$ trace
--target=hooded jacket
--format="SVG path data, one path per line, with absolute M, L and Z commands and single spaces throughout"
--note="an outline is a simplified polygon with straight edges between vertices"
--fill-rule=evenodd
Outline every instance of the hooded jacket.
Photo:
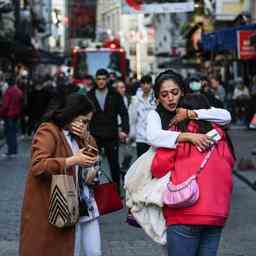
M 141 90 L 138 90 L 137 94 L 136 95 L 132 97 L 132 100 L 129 108 L 130 126 L 130 137 L 135 138 L 136 142 L 143 143 L 147 143 L 146 135 L 147 121 L 147 117 L 150 111 L 155 109 L 156 107 L 155 97 L 154 96 L 153 91 L 151 91 L 147 99 L 143 99 L 143 94 Z

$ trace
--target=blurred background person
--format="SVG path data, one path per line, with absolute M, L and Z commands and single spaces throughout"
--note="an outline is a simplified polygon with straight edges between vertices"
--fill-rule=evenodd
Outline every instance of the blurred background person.
M 222 103 L 224 107 L 225 105 L 225 99 L 226 95 L 225 90 L 222 84 L 221 83 L 221 78 L 216 75 L 211 75 L 210 78 L 210 87 L 216 99 L 220 100 Z
M 3 100 L 2 105 L 0 109 L 0 115 L 4 120 L 4 131 L 7 147 L 7 152 L 1 156 L 5 157 L 14 157 L 16 156 L 18 152 L 17 129 L 18 120 L 22 111 L 22 104 L 23 96 L 22 92 L 18 87 L 15 82 L 15 78 L 9 78 L 8 81 L 8 87 L 4 94 L 3 95 Z
M 152 79 L 150 75 L 146 75 L 141 78 L 140 87 L 137 91 L 136 95 L 132 97 L 131 104 L 129 108 L 130 124 L 130 132 L 129 136 L 136 141 L 137 157 L 141 156 L 144 153 L 151 147 L 147 143 L 146 135 L 147 119 L 148 113 L 156 108 L 156 103 L 152 86 Z
M 249 108 L 250 95 L 249 91 L 247 87 L 244 83 L 242 79 L 243 78 L 238 78 L 235 82 L 236 82 L 236 84 L 233 95 L 233 98 L 235 106 L 235 110 L 236 120 L 237 124 L 246 125 L 248 125 L 249 122 L 248 117 L 248 110 L 249 112 L 248 106 Z
M 112 178 L 115 183 L 117 184 L 121 192 L 120 183 L 120 175 L 119 152 L 119 140 L 126 141 L 128 137 L 129 131 L 129 121 L 128 112 L 123 100 L 122 96 L 115 91 L 112 87 L 108 85 L 109 74 L 107 70 L 103 69 L 99 69 L 96 73 L 96 81 L 95 79 L 96 86 L 88 93 L 88 97 L 92 100 L 95 106 L 96 110 L 91 121 L 90 130 L 96 141 L 98 148 L 103 149 L 108 161 Z M 121 126 L 119 130 L 118 123 L 118 114 L 121 119 Z
M 208 78 L 206 75 L 200 73 L 196 73 L 189 76 L 186 81 L 186 87 L 187 87 L 186 91 L 191 93 L 195 92 L 204 94 L 208 100 L 211 106 L 217 108 L 223 108 L 223 102 L 215 96 L 211 88 L 209 79 Z
M 132 148 L 130 146 L 131 144 L 127 137 L 127 140 L 123 141 L 121 141 L 120 148 L 120 152 L 119 152 L 121 167 L 120 165 L 122 178 L 124 178 L 124 176 L 126 173 L 126 172 L 130 166 L 133 157 L 131 152 Z M 127 88 L 125 83 L 121 80 L 116 80 L 113 86 L 117 92 L 118 93 L 122 96 L 124 103 L 127 109 L 128 110 L 130 103 L 130 98 L 127 94 Z M 119 131 L 121 131 L 121 118 L 118 114 L 118 121 Z

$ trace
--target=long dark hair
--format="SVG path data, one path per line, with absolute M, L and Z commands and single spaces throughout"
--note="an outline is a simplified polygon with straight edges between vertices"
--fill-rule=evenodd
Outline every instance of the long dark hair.
M 208 109 L 211 107 L 209 102 L 205 95 L 204 95 L 200 93 L 189 93 L 184 96 L 180 101 L 179 106 L 190 110 L 204 109 Z M 196 121 L 199 127 L 198 132 L 201 133 L 206 133 L 213 129 L 211 122 L 200 120 Z M 234 158 L 236 160 L 236 156 L 233 144 L 230 137 L 228 133 L 224 129 L 225 136 L 231 152 Z M 181 122 L 178 125 L 179 130 L 183 132 L 187 131 L 188 123 L 189 125 L 190 120 L 185 120 Z
M 208 109 L 210 109 L 210 104 L 208 100 L 203 94 L 197 93 L 191 93 L 187 94 L 183 97 L 182 98 L 179 103 L 179 107 L 185 108 L 189 110 Z M 213 128 L 211 123 L 207 121 L 199 120 L 195 121 L 198 123 L 199 127 L 198 133 L 206 133 L 210 131 Z M 178 128 L 183 132 L 187 131 L 187 127 L 190 120 L 184 120 L 178 124 Z
M 85 95 L 82 95 L 78 93 L 73 93 L 69 95 L 68 95 L 56 104 L 55 105 L 53 104 L 44 116 L 43 119 L 44 122 L 52 122 L 59 127 L 62 128 L 73 121 L 77 116 L 81 115 L 85 115 L 91 112 L 94 112 L 95 110 L 94 106 L 90 99 Z

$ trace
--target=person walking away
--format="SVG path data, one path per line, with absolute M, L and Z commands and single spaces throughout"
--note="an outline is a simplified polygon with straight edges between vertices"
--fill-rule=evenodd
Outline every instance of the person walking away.
M 15 79 L 12 78 L 8 80 L 8 87 L 3 96 L 3 100 L 2 105 L 0 109 L 0 116 L 3 117 L 4 121 L 4 132 L 6 140 L 7 148 L 7 152 L 2 156 L 7 157 L 14 157 L 16 156 L 18 152 L 17 131 L 17 125 L 22 109 L 22 102 L 23 96 L 22 92 L 17 86 L 15 83 Z
M 147 144 L 146 133 L 147 121 L 147 117 L 150 111 L 156 109 L 156 103 L 152 86 L 152 79 L 150 75 L 146 75 L 141 78 L 141 86 L 138 90 L 136 95 L 132 97 L 131 104 L 129 108 L 130 124 L 130 133 L 129 135 L 131 139 L 135 139 L 137 152 L 137 157 L 139 157 L 149 149 L 150 145 Z
M 120 176 L 119 153 L 119 140 L 126 141 L 129 131 L 129 121 L 128 112 L 125 106 L 124 102 L 122 98 L 112 87 L 108 86 L 108 82 L 109 74 L 107 70 L 103 69 L 99 69 L 96 73 L 96 87 L 90 91 L 87 95 L 93 102 L 95 106 L 96 110 L 91 121 L 90 128 L 91 133 L 96 140 L 99 149 L 103 148 L 107 158 L 109 164 L 111 175 L 113 180 L 118 186 L 120 189 Z M 118 114 L 121 119 L 121 131 L 119 131 L 118 126 Z

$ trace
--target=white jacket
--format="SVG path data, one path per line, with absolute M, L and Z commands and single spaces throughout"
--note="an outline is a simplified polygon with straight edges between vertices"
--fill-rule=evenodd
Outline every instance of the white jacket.
M 164 218 L 162 209 L 163 205 L 162 196 L 165 188 L 170 179 L 170 173 L 160 179 L 153 179 L 151 172 L 151 165 L 155 152 L 151 147 L 149 150 L 137 159 L 129 169 L 125 177 L 125 182 L 124 186 L 126 191 L 126 204 L 134 217 L 149 237 L 159 244 L 166 245 L 166 223 Z
M 147 117 L 150 111 L 155 109 L 156 108 L 156 104 L 154 95 L 152 90 L 146 101 L 143 97 L 143 93 L 139 89 L 136 95 L 132 97 L 131 103 L 129 107 L 130 129 L 130 137 L 135 139 L 137 143 L 138 142 L 147 143 L 146 134 L 147 121 Z

